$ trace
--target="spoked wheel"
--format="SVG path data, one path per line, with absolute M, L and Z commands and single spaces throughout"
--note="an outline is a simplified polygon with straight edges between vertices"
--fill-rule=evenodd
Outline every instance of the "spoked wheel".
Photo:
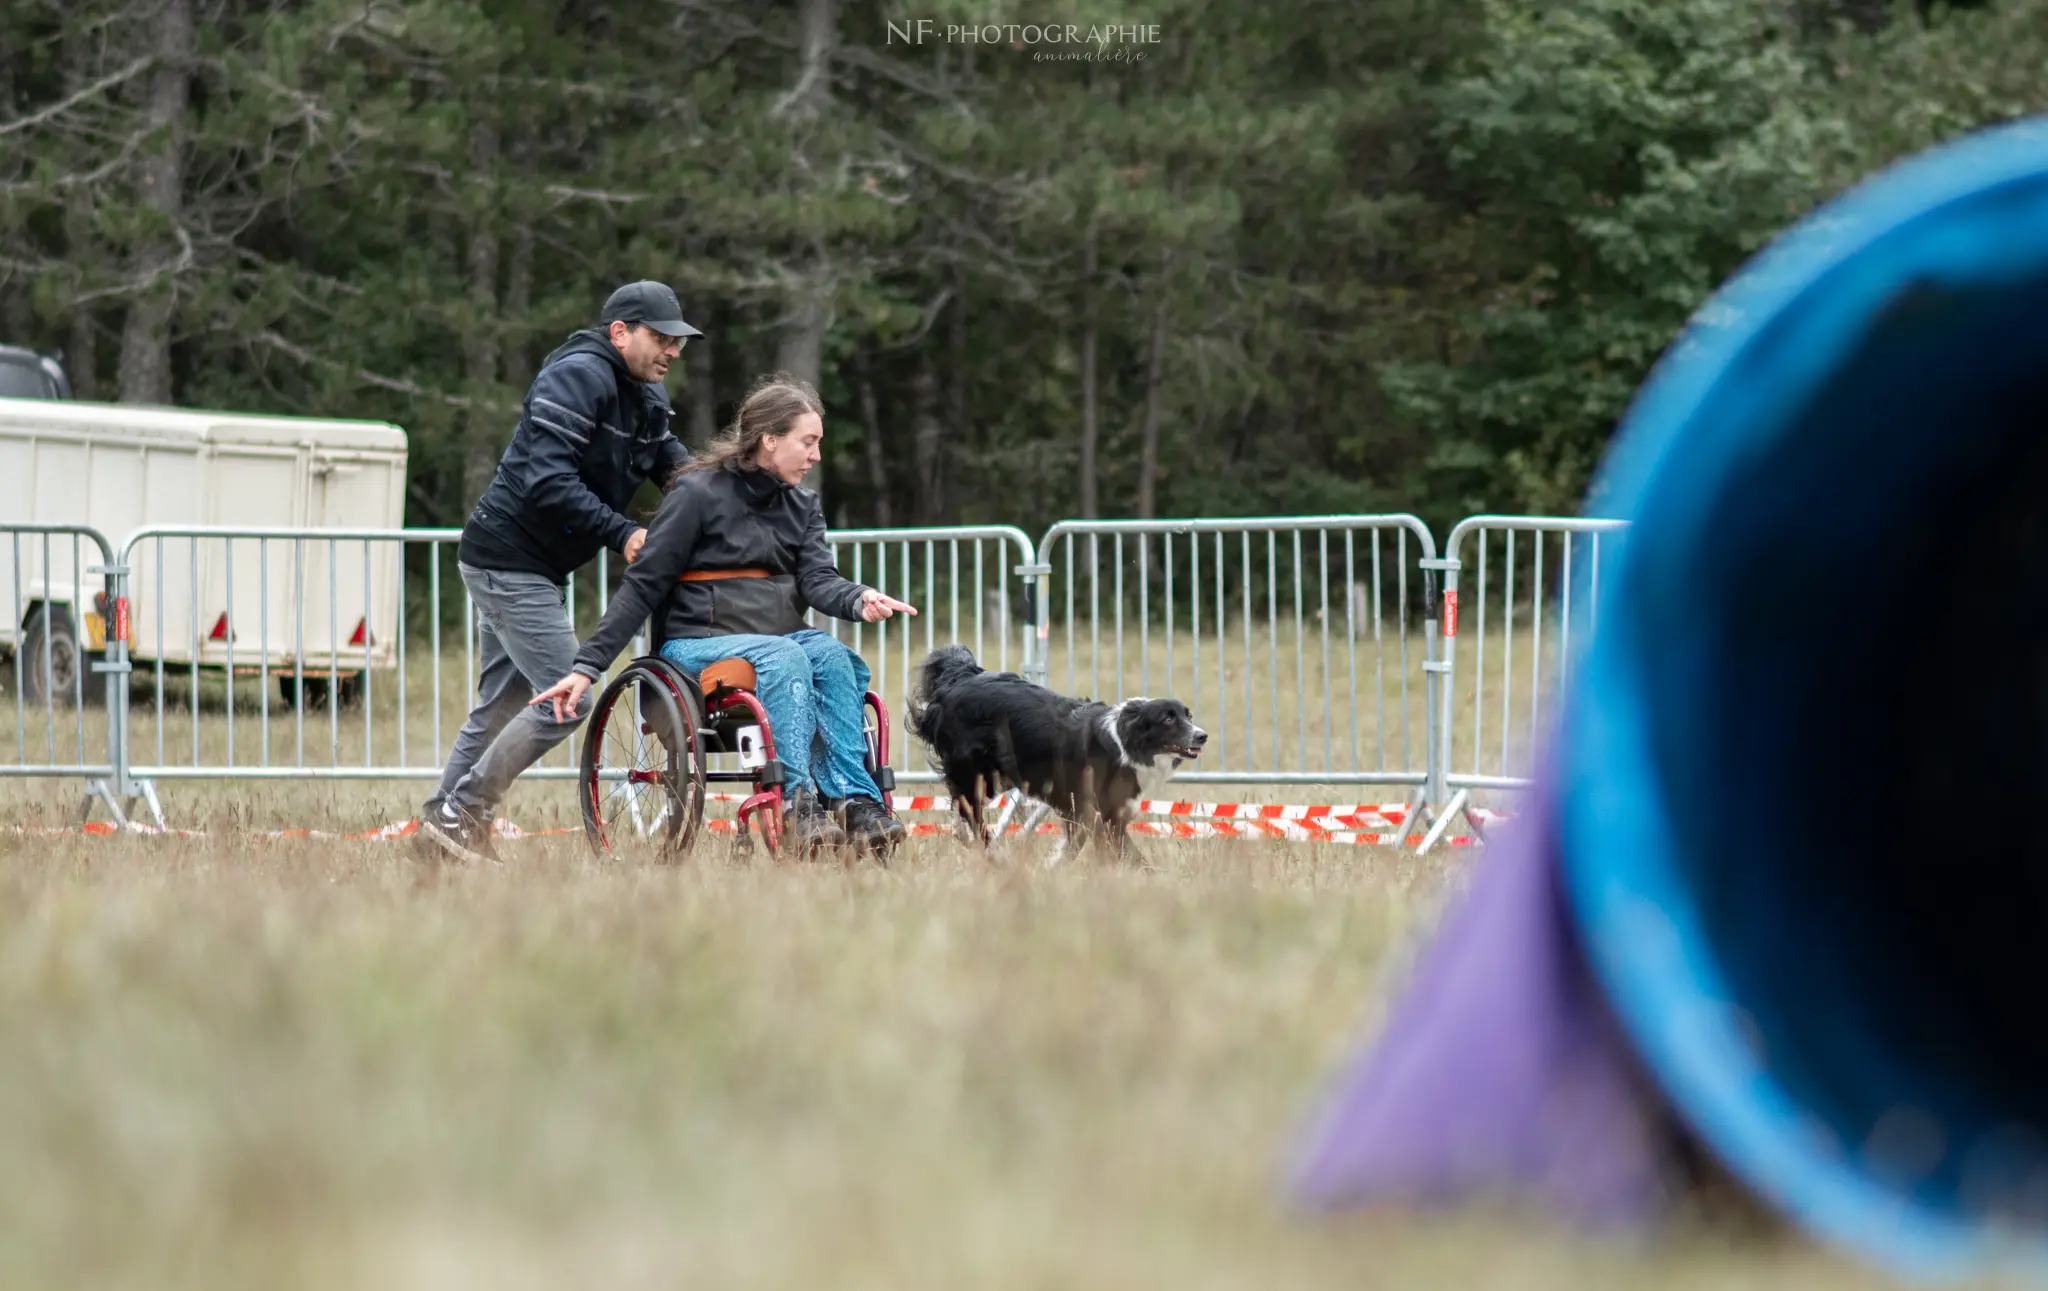
M 634 838 L 652 840 L 663 860 L 674 860 L 690 848 L 703 821 L 706 785 L 704 760 L 698 748 L 696 705 L 679 676 L 658 658 L 636 660 L 604 689 L 591 715 L 581 763 L 581 797 L 586 838 L 599 856 L 611 856 Z

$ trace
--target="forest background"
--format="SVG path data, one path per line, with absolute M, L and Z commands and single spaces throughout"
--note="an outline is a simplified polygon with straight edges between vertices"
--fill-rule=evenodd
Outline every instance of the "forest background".
M 1845 0 L 642 0 L 11 0 L 0 8 L 0 340 L 62 352 L 79 397 L 392 420 L 412 435 L 407 524 L 458 525 L 494 467 L 539 360 L 622 280 L 669 280 L 702 330 L 670 377 L 679 434 L 701 444 L 757 374 L 779 366 L 817 380 L 829 407 L 825 493 L 836 525 L 1044 524 L 1056 518 L 1413 510 L 1438 529 L 1472 511 L 1573 512 L 1626 400 L 1694 308 L 1744 259 L 1812 206 L 1894 159 L 2048 101 L 2048 0 L 1997 0 L 1963 9 Z

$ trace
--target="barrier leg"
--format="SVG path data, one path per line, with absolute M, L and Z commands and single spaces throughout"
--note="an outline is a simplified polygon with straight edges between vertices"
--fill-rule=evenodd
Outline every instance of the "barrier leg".
M 1401 818 L 1398 824 L 1397 847 L 1405 847 L 1409 836 L 1418 823 L 1432 822 L 1435 814 L 1430 810 L 1428 787 L 1424 785 L 1415 788 L 1404 802 Z
M 127 829 L 130 823 L 109 783 L 104 780 L 89 781 L 80 809 L 80 823 L 84 824 L 90 821 L 95 802 L 105 803 L 111 821 L 117 829 Z
M 167 829 L 167 823 L 156 792 L 153 781 L 149 780 L 129 781 L 129 787 L 138 794 L 142 802 L 146 804 L 155 827 L 160 830 Z M 128 808 L 131 816 L 136 799 L 131 797 L 128 801 Z
M 1469 799 L 1469 790 L 1459 789 L 1444 806 L 1430 829 L 1416 849 L 1416 856 L 1425 855 L 1435 847 L 1445 834 L 1455 819 L 1464 814 L 1469 818 L 1469 814 L 1466 810 Z

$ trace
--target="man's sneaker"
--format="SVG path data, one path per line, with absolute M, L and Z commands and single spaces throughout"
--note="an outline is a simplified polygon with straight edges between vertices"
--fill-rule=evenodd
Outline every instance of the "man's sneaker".
M 900 844 L 907 832 L 903 824 L 876 799 L 864 796 L 846 798 L 843 807 L 844 827 L 851 842 L 858 847 L 871 849 L 885 856 Z
M 425 822 L 439 816 L 446 802 L 437 796 L 423 804 L 416 819 L 420 823 L 411 836 L 410 843 L 413 852 L 418 859 L 437 862 L 444 854 L 436 838 L 425 830 Z
M 493 846 L 490 819 L 465 812 L 454 803 L 445 801 L 423 813 L 419 830 L 419 837 L 444 853 L 472 863 L 500 863 Z
M 798 788 L 788 796 L 785 808 L 783 844 L 800 856 L 822 848 L 837 847 L 845 844 L 846 834 L 814 792 L 807 788 Z

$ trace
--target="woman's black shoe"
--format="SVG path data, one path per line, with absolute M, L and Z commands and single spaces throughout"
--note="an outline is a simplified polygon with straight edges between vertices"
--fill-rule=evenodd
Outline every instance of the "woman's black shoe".
M 854 845 L 885 854 L 895 849 L 906 835 L 906 828 L 876 799 L 858 795 L 844 800 L 843 813 L 846 834 Z
M 784 821 L 784 846 L 802 854 L 825 848 L 844 845 L 847 834 L 811 790 L 804 788 L 791 793 L 786 803 Z

